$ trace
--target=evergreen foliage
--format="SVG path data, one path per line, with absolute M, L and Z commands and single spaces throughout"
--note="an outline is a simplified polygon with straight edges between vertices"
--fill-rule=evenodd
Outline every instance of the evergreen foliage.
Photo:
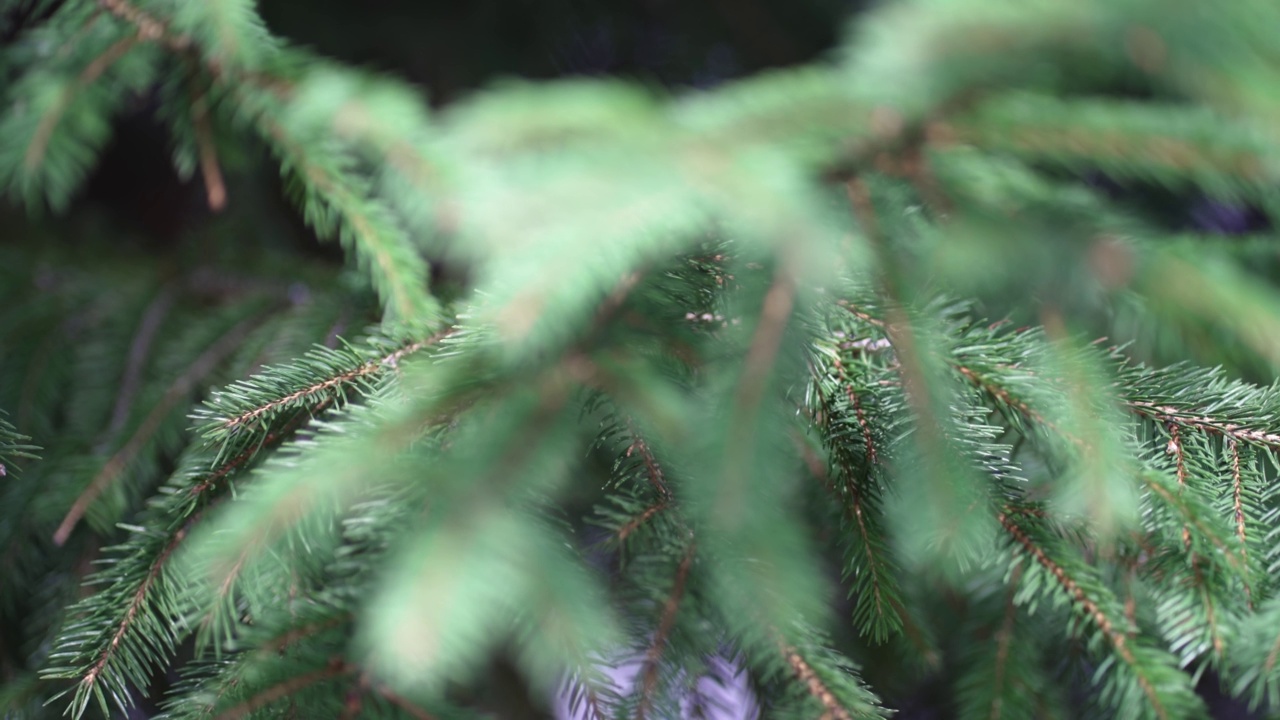
M 1277 205 L 1280 5 L 1129 0 L 897 0 L 853 20 L 838 58 L 675 95 L 614 78 L 505 83 L 435 112 L 409 83 L 325 59 L 271 35 L 250 0 L 8 0 L 0 29 L 0 188 L 32 218 L 70 207 L 126 105 L 148 97 L 181 177 L 200 176 L 210 208 L 234 210 L 239 189 L 224 169 L 268 153 L 307 224 L 351 259 L 347 273 L 238 241 L 230 220 L 171 263 L 105 246 L 29 241 L 0 253 L 0 704 L 6 719 L 124 717 L 141 703 L 168 719 L 511 717 L 504 666 L 535 699 L 562 695 L 578 717 L 682 717 L 703 678 L 727 658 L 747 671 L 765 717 L 884 718 L 923 680 L 943 685 L 954 717 L 1209 718 L 1203 687 L 1211 683 L 1263 712 L 1280 712 L 1280 388 L 1280 305 L 1270 236 L 1221 240 L 1172 229 L 1109 186 L 1153 189 L 1273 210 Z M 466 271 L 461 287 L 429 287 L 429 260 Z M 607 668 L 638 662 L 634 686 L 616 686 Z

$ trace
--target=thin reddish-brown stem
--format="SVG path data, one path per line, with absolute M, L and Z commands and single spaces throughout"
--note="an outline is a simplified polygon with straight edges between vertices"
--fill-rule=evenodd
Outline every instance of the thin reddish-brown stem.
M 1002 694 L 1017 612 L 1017 606 L 1015 602 L 1016 590 L 1022 576 L 1023 568 L 1020 564 L 1015 569 L 1009 585 L 1009 590 L 1003 620 L 995 638 L 997 646 L 992 706 L 988 718 L 992 720 L 1000 720 L 1003 708 L 1003 698 Z
M 1139 685 L 1149 700 L 1158 717 L 1162 720 L 1167 720 L 1168 715 L 1149 678 L 1141 672 L 1136 659 L 1128 645 L 1128 637 L 1070 575 L 1038 546 L 1025 531 L 1011 520 L 1008 515 L 1001 513 L 997 518 L 1005 529 L 1026 552 L 1052 575 L 1100 631 L 1122 660 L 1133 669 Z
M 1186 485 L 1187 472 L 1185 466 L 1185 461 L 1179 428 L 1176 424 L 1171 423 L 1167 426 L 1171 437 L 1168 447 L 1169 451 L 1175 456 L 1176 476 L 1180 495 L 1184 492 Z M 1185 548 L 1190 549 L 1191 543 L 1190 529 L 1184 524 L 1182 530 L 1182 537 Z
M 666 484 L 663 471 L 648 445 L 635 429 L 629 419 L 627 423 L 633 439 L 626 452 L 629 457 L 633 452 L 638 453 L 645 465 L 648 479 L 651 485 L 661 498 L 670 498 L 670 492 Z
M 165 419 L 192 390 L 199 381 L 213 371 L 221 362 L 238 348 L 246 335 L 262 321 L 262 317 L 253 317 L 240 322 L 212 343 L 170 386 L 157 404 L 140 424 L 128 441 L 110 458 L 77 498 L 54 533 L 53 539 L 56 545 L 64 544 L 77 524 L 95 500 L 116 480 L 159 429 Z
M 438 343 L 455 332 L 457 328 L 449 328 L 428 338 L 405 346 L 377 360 L 372 360 L 348 371 L 296 391 L 234 416 L 221 420 L 221 428 L 232 429 L 249 424 L 263 416 L 294 403 L 352 383 L 357 380 L 396 366 L 401 359 Z
M 1208 432 L 1241 442 L 1264 446 L 1274 450 L 1280 450 L 1280 434 L 1247 428 L 1238 424 L 1224 421 L 1174 407 L 1143 401 L 1128 401 L 1127 406 L 1136 414 L 1167 423 Z
M 685 553 L 678 567 L 672 589 L 668 596 L 657 628 L 645 658 L 641 672 L 641 682 L 640 697 L 635 716 L 636 720 L 643 720 L 652 706 L 654 692 L 657 687 L 661 656 L 675 623 L 680 603 L 684 594 L 689 573 L 692 566 L 696 546 L 691 543 Z
M 638 529 L 660 512 L 664 510 L 668 507 L 668 500 L 662 499 L 652 505 L 620 527 L 617 533 L 617 537 L 619 541 L 624 541 L 632 533 Z
M 194 73 L 188 74 L 188 88 L 191 95 L 191 114 L 195 138 L 198 149 L 198 158 L 205 187 L 208 206 L 214 212 L 220 211 L 225 205 L 227 197 L 226 189 L 219 163 L 210 120 L 207 93 L 198 87 Z
M 1232 465 L 1233 505 L 1237 535 L 1241 543 L 1241 557 L 1247 569 L 1248 566 L 1248 558 L 1246 522 L 1242 501 L 1242 477 L 1240 465 L 1240 455 L 1237 441 L 1232 438 L 1227 438 L 1227 445 L 1231 453 Z M 1249 609 L 1253 609 L 1250 584 L 1246 582 L 1244 586 L 1245 598 Z
M 435 720 L 435 717 L 422 708 L 411 702 L 384 686 L 379 686 L 375 689 L 378 694 L 401 710 L 417 720 Z
M 118 40 L 92 61 L 82 70 L 74 85 L 65 89 L 53 106 L 42 118 L 28 145 L 24 158 L 24 166 L 28 171 L 33 170 L 40 165 L 55 130 L 69 106 L 83 90 L 94 82 L 113 64 L 127 53 L 139 40 L 137 36 L 129 35 Z
M 779 648 L 795 677 L 809 694 L 821 704 L 824 710 L 823 714 L 819 716 L 820 720 L 852 720 L 852 716 L 840 703 L 834 693 L 830 690 L 796 648 L 789 645 L 779 639 Z
M 185 537 L 187 531 L 185 527 L 177 531 L 153 563 L 146 576 L 133 595 L 123 618 L 103 652 L 81 680 L 81 684 L 87 689 L 94 685 L 102 671 L 118 649 L 133 621 L 142 608 L 150 588 L 160 575 L 165 563 Z
M 189 518 L 184 526 L 177 531 L 153 562 L 145 578 L 131 598 L 125 614 L 107 646 L 81 682 L 87 687 L 92 686 L 119 646 L 144 604 L 152 586 L 163 570 L 165 564 L 177 547 L 184 539 L 188 530 L 198 519 L 202 513 L 198 512 Z M 243 464 L 252 453 L 246 451 L 209 474 L 203 482 L 192 487 L 192 494 L 199 495 L 208 491 L 216 481 L 228 475 Z M 300 423 L 295 422 L 277 434 L 269 435 L 263 445 L 275 442 L 293 431 Z
M 293 695 L 305 688 L 320 682 L 352 672 L 354 667 L 338 658 L 333 658 L 325 667 L 288 679 L 264 689 L 242 702 L 218 714 L 214 720 L 236 720 L 270 704 Z

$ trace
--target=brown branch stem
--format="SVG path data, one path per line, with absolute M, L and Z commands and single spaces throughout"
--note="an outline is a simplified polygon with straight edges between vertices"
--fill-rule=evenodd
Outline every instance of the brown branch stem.
M 684 594 L 689 573 L 693 563 L 696 545 L 692 542 L 687 549 L 678 567 L 672 589 L 667 599 L 657 628 L 645 658 L 641 672 L 641 684 L 640 697 L 635 716 L 636 720 L 643 720 L 652 706 L 653 694 L 657 686 L 661 655 L 674 626 L 680 603 Z
M 1026 552 L 1052 575 L 1101 632 L 1123 661 L 1133 669 L 1141 688 L 1150 701 L 1159 718 L 1167 720 L 1168 715 L 1151 682 L 1139 669 L 1136 658 L 1128 645 L 1128 636 L 1116 626 L 1101 608 L 1068 573 L 1039 547 L 1022 528 L 1017 525 L 1005 513 L 999 513 L 998 519 L 1002 526 Z
M 227 357 L 237 349 L 244 338 L 251 330 L 262 322 L 262 317 L 254 316 L 238 323 L 216 340 L 175 380 L 128 440 L 107 462 L 76 499 L 53 535 L 53 543 L 60 546 L 64 544 L 77 524 L 92 504 L 124 471 L 160 427 L 164 420 L 191 391 L 197 383 L 211 372 Z

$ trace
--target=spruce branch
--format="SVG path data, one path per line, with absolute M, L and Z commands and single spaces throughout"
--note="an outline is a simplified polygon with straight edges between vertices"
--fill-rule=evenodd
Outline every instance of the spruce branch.
M 625 541 L 630 535 L 650 521 L 655 516 L 669 507 L 669 501 L 664 498 L 646 507 L 643 511 L 626 522 L 616 530 L 616 537 L 618 541 Z
M 342 220 L 336 224 L 321 214 L 321 209 L 304 200 L 304 210 L 308 219 L 322 236 L 336 233 L 340 241 L 344 241 L 373 275 L 375 285 L 394 318 L 403 322 L 418 322 L 431 316 L 435 304 L 425 290 L 423 264 L 416 249 L 383 206 L 354 183 L 351 173 L 339 173 L 319 162 L 299 140 L 291 137 L 284 127 L 265 114 L 258 119 L 264 135 L 279 151 L 286 166 L 296 169 L 306 191 L 315 193 L 318 200 L 332 209 Z
M 1273 451 L 1280 451 L 1280 434 L 1227 421 L 1201 414 L 1190 408 L 1185 409 L 1143 400 L 1129 400 L 1128 405 L 1137 414 L 1161 422 L 1219 435 L 1235 441 L 1263 447 Z
M 375 689 L 378 694 L 392 704 L 416 720 L 436 720 L 436 716 L 429 713 L 422 708 L 396 693 L 386 686 L 378 685 Z
M 1148 667 L 1137 655 L 1124 626 L 1110 615 L 1081 585 L 1066 569 L 1052 558 L 1007 513 L 1000 513 L 997 519 L 1005 530 L 1020 547 L 1021 551 L 1041 566 L 1053 577 L 1075 605 L 1102 635 L 1115 653 L 1134 674 L 1137 683 L 1148 702 L 1150 708 L 1160 720 L 1171 720 L 1170 710 L 1158 689 L 1161 684 L 1154 680 Z
M 1176 475 L 1179 495 L 1186 489 L 1186 473 L 1184 453 L 1177 425 L 1171 423 L 1168 427 L 1171 436 L 1167 451 L 1174 455 L 1176 464 Z M 1183 546 L 1190 550 L 1191 543 L 1190 530 L 1185 524 L 1182 529 Z
M 644 720 L 652 705 L 654 693 L 657 689 L 662 652 L 674 627 L 681 600 L 684 595 L 688 578 L 695 556 L 696 544 L 691 542 L 680 560 L 672 587 L 664 604 L 660 619 L 644 659 L 640 673 L 641 678 L 639 702 L 635 714 L 636 720 Z
M 211 211 L 218 212 L 225 206 L 227 199 L 227 191 L 219 163 L 209 116 L 208 91 L 199 89 L 194 72 L 189 72 L 187 78 L 187 88 L 191 97 L 190 106 L 190 113 L 195 133 L 195 139 L 198 149 L 198 160 L 206 191 L 207 203 Z
M 84 700 L 72 705 L 72 714 L 77 717 L 82 713 L 91 693 L 95 692 L 100 675 L 115 655 L 122 641 L 131 628 L 134 620 L 142 609 L 152 586 L 159 576 L 169 557 L 186 536 L 187 529 L 183 527 L 178 530 L 158 555 L 139 586 L 133 594 L 119 623 L 98 659 L 86 670 L 77 690 L 77 699 L 83 696 Z
M 32 172 L 39 168 L 54 132 L 65 113 L 81 92 L 95 81 L 139 42 L 139 37 L 129 35 L 119 39 L 98 56 L 83 69 L 74 82 L 63 90 L 54 104 L 42 117 L 28 146 L 23 162 L 27 171 Z
M 263 322 L 263 317 L 255 316 L 241 321 L 212 343 L 168 388 L 161 399 L 139 425 L 132 436 L 108 460 L 76 499 L 53 535 L 55 545 L 64 544 L 77 524 L 93 503 L 121 474 L 159 428 L 161 424 L 196 385 L 236 350 L 247 334 Z
M 165 598 L 156 599 L 156 587 L 167 570 L 171 558 L 208 507 L 208 495 L 220 480 L 239 470 L 261 449 L 276 444 L 296 431 L 310 415 L 300 414 L 278 432 L 267 436 L 253 452 L 248 451 L 206 473 L 197 473 L 191 481 L 176 475 L 172 483 L 177 491 L 167 496 L 167 501 L 156 508 L 156 514 L 178 524 L 163 536 L 163 543 L 155 550 L 149 549 L 158 536 L 141 532 L 115 551 L 119 556 L 99 580 L 106 588 L 83 601 L 85 621 L 67 628 L 59 639 L 58 655 L 86 658 L 88 665 L 51 668 L 45 672 L 47 677 L 76 677 L 78 682 L 70 711 L 76 717 L 82 714 L 91 698 L 96 696 L 105 704 L 102 684 L 107 678 L 112 689 L 122 685 L 118 673 L 130 673 L 147 662 L 142 659 L 147 651 L 137 649 L 144 641 L 138 637 L 138 632 L 151 632 L 156 619 L 145 613 L 158 613 L 160 607 L 174 608 L 171 589 L 165 588 Z M 115 604 L 115 593 L 131 584 L 134 588 L 120 607 Z M 295 636 L 278 640 L 280 649 L 307 633 L 298 632 Z M 91 650 L 95 641 L 109 635 L 110 639 L 97 650 Z M 117 656 L 123 651 L 129 654 L 125 661 L 117 663 Z M 145 631 L 136 628 L 144 618 L 149 625 Z M 170 627 L 167 631 L 175 639 L 179 630 Z M 119 704 L 123 701 L 117 690 L 111 689 Z M 145 563 L 145 570 L 138 576 L 139 563 Z M 137 682 L 137 677 L 129 676 L 130 681 Z
M 323 667 L 287 679 L 263 689 L 254 695 L 215 716 L 213 720 L 238 720 L 266 706 L 295 694 L 314 684 L 355 672 L 356 668 L 339 657 L 334 657 Z
M 108 441 L 114 441 L 116 436 L 124 427 L 129 418 L 130 411 L 138 390 L 143 370 L 156 335 L 174 302 L 175 288 L 168 286 L 163 289 L 153 298 L 144 311 L 131 342 L 125 369 L 120 381 L 120 386 L 109 424 L 104 434 Z
M 117 18 L 135 26 L 139 38 L 149 41 L 159 41 L 169 49 L 178 52 L 184 52 L 191 47 L 190 37 L 172 34 L 166 24 L 136 7 L 126 0 L 97 0 L 99 6 Z
M 820 716 L 821 720 L 852 720 L 852 716 L 841 705 L 836 697 L 825 685 L 810 666 L 794 647 L 782 643 L 778 648 L 794 674 L 795 678 L 814 699 L 818 700 L 824 709 L 824 713 Z
M 203 422 L 203 435 L 210 441 L 223 441 L 248 428 L 257 428 L 284 411 L 338 401 L 347 391 L 396 368 L 404 358 L 435 346 L 458 332 L 458 326 L 452 326 L 423 339 L 405 343 L 375 358 L 366 358 L 362 352 L 344 352 L 316 346 L 300 363 L 268 369 L 256 376 L 233 384 L 215 395 L 208 409 L 200 411 L 198 416 Z M 298 378 L 316 375 L 315 370 L 322 370 L 325 374 L 317 379 L 308 380 L 299 387 Z M 257 400 L 263 393 L 279 393 L 265 401 Z

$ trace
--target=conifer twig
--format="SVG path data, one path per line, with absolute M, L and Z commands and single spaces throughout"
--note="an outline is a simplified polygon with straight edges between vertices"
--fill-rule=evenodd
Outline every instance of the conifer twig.
M 288 679 L 268 687 L 240 703 L 218 714 L 213 720 L 237 720 L 271 703 L 294 694 L 303 689 L 319 682 L 353 672 L 354 667 L 336 656 L 324 667 Z
M 219 165 L 209 114 L 207 91 L 200 91 L 193 73 L 189 73 L 187 78 L 188 88 L 191 95 L 191 113 L 195 138 L 198 148 L 198 158 L 206 191 L 207 202 L 211 211 L 220 211 L 225 205 L 227 197 L 226 188 Z
M 1180 495 L 1186 488 L 1186 475 L 1185 462 L 1179 430 L 1177 424 L 1169 423 L 1168 428 L 1171 438 L 1167 449 L 1175 456 L 1177 482 Z M 1190 549 L 1191 545 L 1191 537 L 1189 527 L 1184 523 L 1182 530 L 1182 537 L 1185 548 Z
M 1265 446 L 1273 450 L 1280 450 L 1280 433 L 1251 429 L 1235 423 L 1219 420 L 1208 416 L 1195 414 L 1178 408 L 1140 400 L 1131 400 L 1127 404 L 1135 413 L 1161 421 L 1208 432 L 1246 443 Z
M 994 688 L 992 695 L 992 705 L 988 720 L 1000 720 L 1003 707 L 1003 699 L 1002 692 L 1017 612 L 1016 591 L 1024 571 L 1020 564 L 1014 571 L 1010 580 L 1004 615 L 999 629 L 996 634 L 997 649 Z
M 652 452 L 645 441 L 636 431 L 632 422 L 628 419 L 628 426 L 632 434 L 633 440 L 625 455 L 630 456 L 634 450 L 638 453 L 645 465 L 649 482 L 661 498 L 670 498 L 670 492 L 666 485 L 663 472 Z
M 814 669 L 801 655 L 796 648 L 787 644 L 779 636 L 778 641 L 779 649 L 796 678 L 810 695 L 820 702 L 824 710 L 818 720 L 852 720 L 852 716 L 841 704 L 835 695 L 818 676 Z
M 1027 553 L 1049 572 L 1087 615 L 1115 650 L 1120 657 L 1134 672 L 1141 688 L 1161 720 L 1168 720 L 1168 714 L 1160 700 L 1149 678 L 1142 672 L 1132 651 L 1128 646 L 1128 636 L 1117 627 L 1102 609 L 1067 572 L 1036 544 L 1027 533 L 1002 512 L 998 516 L 998 520 L 1005 529 L 1024 549 Z
M 216 483 L 236 470 L 247 461 L 259 453 L 263 447 L 269 446 L 293 433 L 306 420 L 315 416 L 324 410 L 331 402 L 326 400 L 304 412 L 298 414 L 293 419 L 277 432 L 267 434 L 260 442 L 246 449 L 221 466 L 204 477 L 200 483 L 192 486 L 188 491 L 191 496 L 199 496 L 206 492 Z
M 142 608 L 152 585 L 156 580 L 169 557 L 186 536 L 187 528 L 183 527 L 178 530 L 153 563 L 144 579 L 132 596 L 124 616 L 106 647 L 95 663 L 89 669 L 80 683 L 85 692 L 92 689 L 101 673 L 117 650 L 138 613 Z
M 159 577 L 170 557 L 185 538 L 189 528 L 197 522 L 204 511 L 198 511 L 187 518 L 183 526 L 176 531 L 173 536 L 153 561 L 142 581 L 131 597 L 123 617 L 115 628 L 111 640 L 81 680 L 84 691 L 90 690 L 96 682 L 98 677 L 114 655 L 144 605 L 153 585 Z M 199 495 L 207 491 L 219 479 L 236 470 L 261 447 L 248 450 L 207 475 L 205 481 L 192 486 L 191 495 Z M 290 434 L 301 423 L 296 419 L 289 426 L 263 440 L 262 445 L 268 445 Z M 306 633 L 296 633 L 276 641 L 282 647 Z
M 260 417 L 297 401 L 355 381 L 361 378 L 378 373 L 387 368 L 395 368 L 400 360 L 409 355 L 436 344 L 456 332 L 458 327 L 451 327 L 425 339 L 408 344 L 378 359 L 366 362 L 352 369 L 260 405 L 231 417 L 222 419 L 218 424 L 222 429 L 231 430 L 248 424 Z
M 67 109 L 80 93 L 99 78 L 108 68 L 127 53 L 138 41 L 138 36 L 128 35 L 116 41 L 86 66 L 77 78 L 74 85 L 63 89 L 52 109 L 41 118 L 24 156 L 24 165 L 28 171 L 36 169 L 41 164 L 46 150 L 56 128 Z
M 634 517 L 617 530 L 617 539 L 620 541 L 625 541 L 629 535 L 649 521 L 654 516 L 666 509 L 668 506 L 668 500 L 664 498 L 649 506 L 638 515 Z
M 1241 557 L 1246 569 L 1248 565 L 1248 543 L 1246 531 L 1246 519 L 1241 498 L 1242 494 L 1242 478 L 1240 464 L 1240 455 L 1237 441 L 1233 438 L 1227 438 L 1227 446 L 1231 453 L 1232 471 L 1233 506 L 1237 535 L 1241 544 Z M 1251 585 L 1246 579 L 1243 586 L 1247 606 L 1250 610 L 1254 609 L 1252 598 Z
M 53 542 L 59 546 L 65 543 L 74 528 L 92 504 L 123 471 L 159 428 L 165 418 L 194 387 L 196 383 L 211 372 L 228 356 L 238 348 L 245 335 L 262 322 L 261 316 L 254 316 L 238 323 L 211 344 L 170 386 L 157 404 L 138 427 L 132 436 L 106 463 L 77 498 L 53 535 Z
M 174 290 L 169 286 L 160 291 L 147 306 L 132 339 L 124 373 L 121 378 L 120 387 L 108 427 L 105 434 L 110 441 L 123 427 L 128 418 L 150 347 L 173 302 Z
M 148 40 L 162 40 L 175 49 L 186 49 L 190 44 L 189 38 L 170 35 L 165 24 L 137 8 L 125 0 L 98 0 L 98 5 L 116 17 L 125 21 L 137 27 L 139 36 Z
M 661 655 L 673 629 L 681 600 L 684 594 L 687 580 L 694 558 L 696 544 L 691 542 L 684 554 L 678 567 L 672 589 L 665 603 L 659 623 L 646 655 L 641 672 L 641 684 L 640 697 L 635 716 L 635 720 L 643 720 L 651 707 L 654 692 L 657 686 Z

